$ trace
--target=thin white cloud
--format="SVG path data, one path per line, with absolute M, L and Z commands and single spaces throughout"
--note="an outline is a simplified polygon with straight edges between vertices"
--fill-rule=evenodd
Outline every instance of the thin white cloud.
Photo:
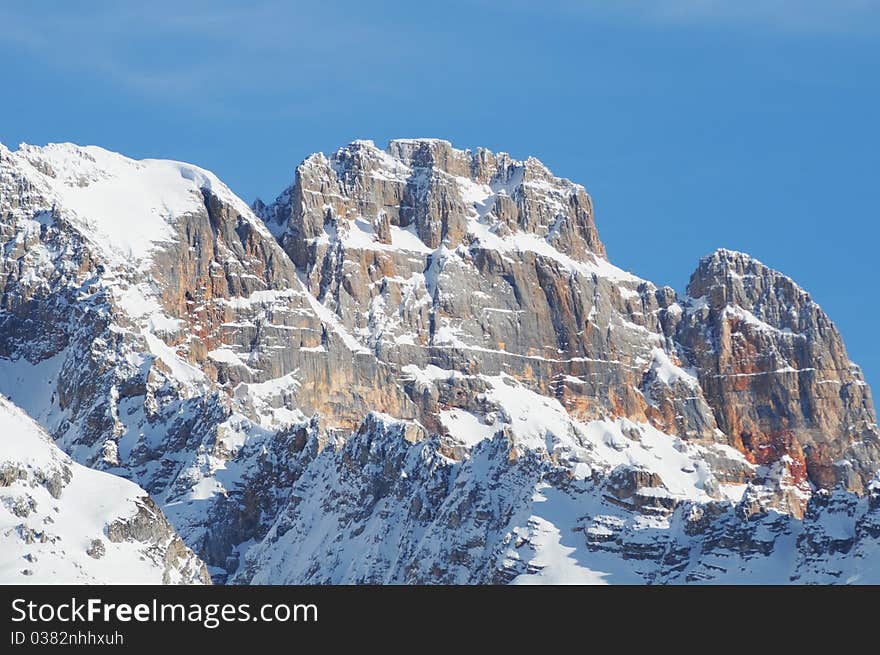
M 266 108 L 253 105 L 253 92 L 258 89 L 262 98 L 272 98 L 274 85 L 300 88 L 304 103 L 311 95 L 310 88 L 315 81 L 332 74 L 342 88 L 363 88 L 370 80 L 359 73 L 357 63 L 372 60 L 390 62 L 403 60 L 398 44 L 381 32 L 381 24 L 366 26 L 331 6 L 304 12 L 291 5 L 268 0 L 242 5 L 197 1 L 181 6 L 174 0 L 152 0 L 146 4 L 111 3 L 75 11 L 42 12 L 33 8 L 38 2 L 23 9 L 0 7 L 0 44 L 24 52 L 35 61 L 60 71 L 102 79 L 119 89 L 156 100 L 165 97 L 170 104 L 197 106 L 200 113 L 236 113 L 236 107 L 248 102 L 247 114 L 251 116 Z M 359 58 L 351 58 L 355 50 L 360 52 Z
M 478 67 L 460 65 L 466 56 L 444 68 L 445 54 L 468 48 L 481 57 L 485 41 L 464 38 L 462 34 L 492 34 L 496 15 L 511 12 L 533 13 L 573 24 L 594 27 L 597 19 L 658 27 L 717 25 L 797 33 L 801 36 L 880 33 L 880 0 L 542 0 L 461 0 L 447 7 L 450 19 L 444 27 L 419 19 L 418 12 L 406 11 L 406 2 L 376 4 L 297 3 L 263 0 L 246 4 L 221 0 L 151 0 L 145 3 L 98 2 L 61 4 L 35 0 L 25 4 L 0 6 L 0 47 L 24 53 L 39 67 L 104 81 L 119 91 L 190 110 L 199 115 L 214 114 L 259 115 L 298 112 L 327 103 L 358 100 L 359 95 L 399 102 L 406 89 L 399 80 L 416 80 L 433 66 L 457 83 L 483 75 Z M 510 41 L 529 48 L 528 27 L 508 36 Z M 531 48 L 531 58 L 547 57 L 552 66 L 553 49 Z
M 880 0 L 562 0 L 559 5 L 570 11 L 602 12 L 607 14 L 669 24 L 711 24 L 779 30 L 790 32 L 835 34 L 880 31 Z

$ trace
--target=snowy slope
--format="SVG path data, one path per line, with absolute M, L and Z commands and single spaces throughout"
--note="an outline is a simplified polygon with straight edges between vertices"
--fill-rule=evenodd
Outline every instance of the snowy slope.
M 124 479 L 84 467 L 74 462 L 54 445 L 42 429 L 6 399 L 0 398 L 0 533 L 3 545 L 0 555 L 0 580 L 4 583 L 115 583 L 120 584 L 201 583 L 205 581 L 204 566 L 192 552 L 185 548 L 143 489 Z
M 177 218 L 200 209 L 204 203 L 202 191 L 210 191 L 234 205 L 245 215 L 252 214 L 246 204 L 235 196 L 214 174 L 193 165 L 167 160 L 134 160 L 96 146 L 78 146 L 68 142 L 41 147 L 23 144 L 15 151 L 10 153 L 58 211 L 67 218 L 114 264 L 145 266 L 154 247 L 174 238 L 173 224 Z
M 762 484 L 720 485 L 708 471 L 713 453 L 651 431 L 651 427 L 608 422 L 549 426 L 547 436 L 556 442 L 552 453 L 508 431 L 474 441 L 472 429 L 449 434 L 454 441 L 474 443 L 463 455 L 439 437 L 411 443 L 405 423 L 376 413 L 338 450 L 326 450 L 317 456 L 294 485 L 291 498 L 261 542 L 249 548 L 233 584 L 707 584 L 876 584 L 880 570 L 875 563 L 880 550 L 880 483 L 865 499 L 841 492 L 816 494 L 804 520 L 773 510 L 749 514 L 749 502 L 763 490 Z M 507 404 L 512 416 L 529 407 Z M 736 459 L 739 453 L 721 452 Z

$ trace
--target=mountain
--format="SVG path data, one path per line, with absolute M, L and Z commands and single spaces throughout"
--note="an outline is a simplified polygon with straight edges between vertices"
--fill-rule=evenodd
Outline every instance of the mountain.
M 535 158 L 520 162 L 503 153 L 457 150 L 444 140 L 393 140 L 384 151 L 366 140 L 302 161 L 290 186 L 272 203 L 247 206 L 212 174 L 189 164 L 156 160 L 135 161 L 98 148 L 59 144 L 0 151 L 0 391 L 31 416 L 78 463 L 139 484 L 220 583 L 876 582 L 880 550 L 880 434 L 869 390 L 830 319 L 795 282 L 744 254 L 720 250 L 700 260 L 683 297 L 613 266 L 599 237 L 591 199 L 582 186 L 555 176 Z

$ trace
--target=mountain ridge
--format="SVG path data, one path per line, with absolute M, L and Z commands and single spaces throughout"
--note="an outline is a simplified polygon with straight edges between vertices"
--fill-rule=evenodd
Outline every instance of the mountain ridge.
M 404 139 L 381 150 L 366 140 L 307 158 L 274 203 L 246 205 L 209 172 L 181 162 L 127 160 L 107 151 L 72 146 L 0 152 L 0 389 L 30 413 L 77 461 L 137 481 L 155 500 L 218 582 L 745 581 L 773 570 L 793 581 L 866 580 L 858 563 L 877 549 L 876 480 L 880 449 L 871 394 L 830 319 L 792 280 L 743 254 L 721 249 L 701 259 L 683 298 L 610 264 L 584 186 L 556 177 L 534 158 L 517 161 L 502 153 L 457 150 L 447 141 Z M 133 216 L 153 226 L 127 251 L 128 234 L 112 235 L 119 217 Z M 831 514 L 848 526 L 844 549 L 824 528 Z

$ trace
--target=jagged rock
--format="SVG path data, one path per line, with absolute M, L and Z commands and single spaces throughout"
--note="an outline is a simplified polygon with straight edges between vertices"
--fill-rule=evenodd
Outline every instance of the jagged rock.
M 99 559 L 104 556 L 106 550 L 103 543 L 100 539 L 93 539 L 90 544 L 88 549 L 86 550 L 86 554 L 94 559 Z M 31 557 L 30 553 L 28 556 Z
M 787 456 L 806 464 L 806 476 L 816 486 L 829 489 L 840 483 L 849 489 L 860 493 L 875 475 L 880 457 L 880 439 L 870 393 L 857 366 L 848 359 L 841 337 L 832 322 L 809 295 L 788 278 L 744 254 L 721 250 L 702 260 L 689 285 L 687 313 L 681 329 L 681 342 L 698 373 L 707 401 L 712 405 L 722 432 L 755 463 L 768 464 Z

